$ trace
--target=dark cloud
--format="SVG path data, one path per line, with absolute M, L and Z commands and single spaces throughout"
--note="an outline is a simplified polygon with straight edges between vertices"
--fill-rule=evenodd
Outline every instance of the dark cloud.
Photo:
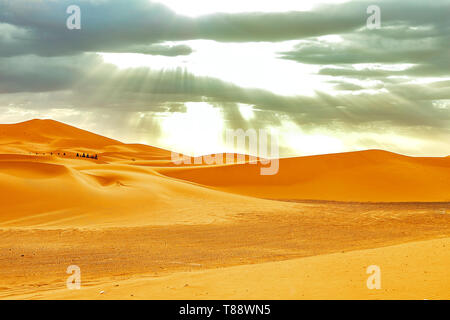
M 343 81 L 341 82 L 335 81 L 337 84 L 333 87 L 337 90 L 346 91 L 357 91 L 365 89 L 365 88 L 359 85 L 357 85 L 353 83 Z
M 36 54 L 45 56 L 64 55 L 86 52 L 115 52 L 124 48 L 135 48 L 137 52 L 146 52 L 146 46 L 167 41 L 176 41 L 202 39 L 231 42 L 268 41 L 279 41 L 305 38 L 329 34 L 348 33 L 365 27 L 367 16 L 366 9 L 373 1 L 360 1 L 334 5 L 321 6 L 312 11 L 304 12 L 215 14 L 193 18 L 178 15 L 164 5 L 144 0 L 125 1 L 119 0 L 87 0 L 75 1 L 71 0 L 49 1 L 25 0 L 0 0 L 0 45 L 0 56 L 8 56 L 26 54 Z M 376 1 L 382 10 L 382 21 L 388 36 L 398 37 L 399 32 L 405 34 L 405 38 L 430 37 L 448 30 L 448 20 L 449 4 L 444 1 L 434 3 L 416 0 Z M 80 5 L 82 15 L 82 30 L 70 30 L 66 29 L 67 7 L 74 4 Z M 297 59 L 298 55 L 294 53 L 286 53 L 285 58 Z M 152 54 L 151 46 L 147 53 Z M 178 50 L 171 50 L 171 55 Z M 188 53 L 183 49 L 182 54 Z
M 450 39 L 447 34 L 432 38 L 399 40 L 395 39 L 385 38 L 380 35 L 359 34 L 343 35 L 343 41 L 338 43 L 331 43 L 315 39 L 300 43 L 293 51 L 284 53 L 280 56 L 285 59 L 293 60 L 303 63 L 326 66 L 319 73 L 325 75 L 380 79 L 390 76 L 443 76 L 450 75 L 450 65 L 447 60 L 450 55 Z M 409 65 L 400 70 L 361 69 L 354 69 L 355 64 L 385 64 L 396 65 L 400 64 Z
M 333 43 L 317 40 L 306 41 L 301 43 L 291 52 L 286 52 L 281 55 L 282 58 L 293 60 L 304 63 L 324 65 L 356 64 L 363 63 L 389 63 L 387 64 L 407 63 L 412 64 L 439 61 L 445 56 L 448 57 L 450 46 L 446 43 L 442 42 L 438 39 L 430 38 L 398 41 L 400 40 L 385 38 L 379 34 L 376 35 L 366 34 L 343 35 L 343 41 L 339 43 Z
M 450 20 L 447 15 L 450 10 L 450 2 L 446 1 L 425 2 L 421 1 L 383 1 L 379 3 L 382 15 L 382 28 L 375 30 L 369 30 L 365 28 L 358 29 L 351 33 L 340 34 L 342 41 L 333 43 L 319 38 L 304 39 L 290 51 L 280 53 L 280 58 L 296 61 L 302 63 L 323 66 L 318 74 L 324 75 L 363 79 L 382 80 L 389 83 L 393 80 L 388 77 L 437 77 L 450 75 L 450 66 L 448 58 L 450 54 Z M 403 68 L 392 69 L 380 68 L 355 68 L 356 64 L 389 65 L 409 65 Z
M 42 92 L 64 90 L 72 87 L 79 79 L 84 77 L 95 68 L 102 64 L 102 59 L 95 55 L 79 55 L 81 56 L 41 58 L 34 56 L 23 56 L 0 59 L 0 93 L 29 92 Z
M 110 50 L 110 52 L 121 53 L 138 53 L 152 55 L 166 56 L 170 57 L 179 56 L 189 55 L 194 51 L 189 46 L 185 45 L 175 45 L 171 46 L 167 45 L 163 45 L 153 44 L 155 45 L 141 46 L 136 46 L 121 48 L 123 49 Z
M 168 110 L 168 103 L 180 103 L 188 101 L 207 101 L 226 108 L 233 107 L 236 115 L 235 103 L 249 104 L 262 111 L 281 112 L 289 115 L 301 125 L 328 126 L 338 123 L 353 125 L 368 123 L 383 122 L 398 126 L 422 126 L 449 127 L 450 114 L 446 108 L 437 108 L 433 101 L 450 99 L 450 87 L 446 81 L 420 85 L 404 84 L 385 85 L 386 92 L 372 93 L 330 95 L 323 92 L 316 92 L 315 96 L 300 96 L 290 97 L 278 95 L 265 90 L 245 88 L 214 78 L 196 76 L 182 69 L 157 71 L 146 68 L 138 68 L 121 70 L 112 65 L 104 63 L 97 55 L 87 54 L 81 56 L 62 58 L 47 58 L 32 56 L 11 58 L 1 61 L 0 70 L 3 75 L 5 69 L 9 72 L 8 76 L 0 79 L 4 83 L 9 85 L 9 93 L 28 92 L 57 91 L 55 100 L 62 99 L 63 104 L 71 104 L 78 109 L 99 107 L 117 110 L 148 111 L 162 112 Z M 7 66 L 22 66 L 23 69 L 16 70 Z M 67 91 L 66 95 L 62 97 L 60 91 Z M 237 117 L 231 117 L 239 121 L 243 121 Z M 227 111 L 232 114 L 233 109 Z
M 108 0 L 100 1 L 92 0 L 74 1 L 70 0 L 52 1 L 20 0 L 11 1 L 7 0 L 0 0 L 0 28 L 2 36 L 0 38 L 0 56 L 11 56 L 25 54 L 34 54 L 44 56 L 70 55 L 85 52 L 126 52 L 130 51 L 138 53 L 171 55 L 181 54 L 185 55 L 190 53 L 187 46 L 167 47 L 153 45 L 172 38 L 184 38 L 186 31 L 192 29 L 192 19 L 179 16 L 163 5 L 144 0 L 126 1 Z M 66 21 L 69 16 L 65 11 L 69 6 L 76 4 L 81 8 L 81 30 L 69 30 L 66 26 Z
M 66 55 L 84 52 L 115 52 L 124 48 L 137 48 L 136 52 L 145 52 L 146 46 L 163 42 L 199 39 L 207 39 L 219 41 L 244 42 L 255 41 L 280 41 L 327 34 L 334 32 L 346 32 L 365 25 L 365 12 L 367 5 L 363 3 L 341 8 L 333 6 L 312 12 L 216 14 L 193 18 L 178 15 L 163 5 L 145 0 L 124 1 L 120 0 L 105 0 L 101 1 L 91 0 L 78 1 L 68 0 L 53 1 L 21 0 L 0 0 L 0 28 L 2 36 L 0 38 L 0 56 L 10 56 L 24 54 L 35 54 L 45 56 Z M 70 30 L 66 29 L 67 7 L 74 4 L 80 5 L 82 15 L 81 30 Z M 151 50 L 147 53 L 152 54 Z

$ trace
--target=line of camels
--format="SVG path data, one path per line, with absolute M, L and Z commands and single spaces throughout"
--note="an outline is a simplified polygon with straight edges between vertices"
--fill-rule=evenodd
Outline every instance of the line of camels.
M 78 153 L 77 152 L 76 157 L 82 158 L 86 158 L 91 159 L 98 160 L 98 154 L 93 155 L 89 155 L 88 153 Z M 66 153 L 56 153 L 50 152 L 51 157 L 52 156 L 55 155 L 62 156 L 66 156 Z M 37 155 L 41 154 L 36 152 L 35 154 Z M 42 153 L 42 155 L 46 155 L 46 153 Z

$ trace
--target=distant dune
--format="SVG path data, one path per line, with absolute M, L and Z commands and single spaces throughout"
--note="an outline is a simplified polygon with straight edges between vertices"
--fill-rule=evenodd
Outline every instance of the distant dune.
M 80 152 L 102 153 L 106 156 L 113 158 L 116 153 L 119 158 L 123 158 L 130 154 L 138 154 L 143 158 L 170 159 L 170 152 L 159 148 L 136 144 L 127 144 L 102 136 L 59 122 L 52 120 L 42 120 L 36 119 L 16 124 L 0 124 L 0 152 L 13 151 L 30 153 L 43 152 L 52 153 L 63 152 L 69 152 L 73 153 Z
M 184 168 L 160 169 L 159 172 L 168 176 L 193 182 L 224 191 L 263 198 L 296 200 L 300 199 L 348 201 L 397 202 L 417 202 L 450 201 L 450 158 L 417 158 L 404 156 L 380 150 L 369 150 L 365 151 L 284 159 L 280 160 L 278 174 L 271 176 L 260 176 L 260 165 L 245 164 L 230 166 L 199 168 Z
M 32 120 L 16 124 L 0 125 L 0 269 L 0 298 L 100 298 L 97 291 L 108 289 L 104 298 L 143 299 L 180 298 L 186 299 L 235 298 L 293 299 L 326 298 L 448 298 L 448 282 L 442 282 L 443 267 L 449 258 L 445 247 L 450 237 L 450 158 L 414 158 L 377 150 L 280 159 L 278 175 L 260 176 L 260 164 L 234 163 L 225 165 L 173 164 L 169 150 L 138 144 L 127 144 L 52 120 Z M 370 264 L 383 264 L 387 274 L 386 290 L 375 293 L 366 291 L 364 269 Z M 66 268 L 74 263 L 83 269 L 83 280 L 90 284 L 89 289 L 73 293 L 65 290 Z M 391 270 L 409 262 L 413 267 Z M 82 154 L 97 155 L 97 159 L 81 157 Z M 341 287 L 350 282 L 350 286 L 341 292 Z M 399 256 L 408 249 L 408 256 Z M 306 273 L 299 276 L 293 270 Z M 338 278 L 330 280 L 330 273 Z M 412 280 L 416 285 L 408 288 Z M 411 295 L 407 288 L 415 290 Z

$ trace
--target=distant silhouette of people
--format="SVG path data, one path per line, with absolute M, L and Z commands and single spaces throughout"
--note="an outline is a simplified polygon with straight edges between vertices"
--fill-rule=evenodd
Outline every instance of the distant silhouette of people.
M 78 157 L 90 159 L 98 160 L 98 154 L 93 155 L 95 154 L 90 155 L 86 153 L 80 154 L 81 153 L 76 153 L 76 157 Z M 66 153 L 62 154 L 65 156 L 66 156 Z

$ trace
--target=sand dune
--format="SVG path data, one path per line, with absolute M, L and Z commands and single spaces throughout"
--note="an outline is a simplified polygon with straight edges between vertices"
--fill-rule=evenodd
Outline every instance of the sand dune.
M 120 142 L 104 137 L 52 120 L 40 120 L 36 119 L 16 124 L 4 124 L 0 125 L 0 140 L 3 144 L 7 142 L 31 142 L 37 144 L 43 144 L 48 147 L 52 146 L 64 148 L 67 147 L 71 148 L 80 146 L 85 147 L 91 146 L 95 148 L 108 146 L 109 145 L 120 144 Z
M 259 209 L 268 212 L 273 209 L 287 210 L 291 205 L 283 204 L 224 193 L 166 178 L 146 167 L 130 166 L 118 164 L 78 164 L 66 165 L 53 163 L 20 161 L 0 161 L 0 192 L 10 195 L 1 201 L 5 212 L 0 217 L 0 227 L 45 227 L 129 226 L 180 223 L 206 223 L 232 216 L 234 212 L 251 212 Z M 26 198 L 26 203 L 20 200 Z
M 173 165 L 170 151 L 145 145 L 127 144 L 51 120 L 33 120 L 17 124 L 0 125 L 0 187 L 2 212 L 0 216 L 0 298 L 130 298 L 130 291 L 137 298 L 206 298 L 419 298 L 448 298 L 449 283 L 438 280 L 449 257 L 446 248 L 450 235 L 450 158 L 415 158 L 375 150 L 307 157 L 280 159 L 279 174 L 272 176 L 260 176 L 260 165 L 241 163 L 222 165 L 183 164 Z M 362 268 L 374 258 L 389 269 L 386 291 L 370 293 L 360 286 Z M 69 292 L 65 289 L 66 267 L 75 263 L 82 268 L 86 290 Z M 76 157 L 77 153 L 98 154 L 98 160 Z M 333 264 L 338 278 L 327 279 L 326 272 Z M 109 295 L 99 297 L 96 291 L 105 287 Z M 416 284 L 411 286 L 403 272 L 413 277 Z M 410 251 L 406 258 L 398 254 Z M 410 291 L 422 289 L 421 295 Z M 214 287 L 206 282 L 222 284 Z M 263 275 L 267 281 L 258 281 Z
M 200 168 L 164 168 L 157 171 L 163 174 L 172 177 L 193 182 L 219 190 L 263 198 L 280 199 L 301 199 L 320 200 L 385 202 L 450 201 L 450 158 L 414 158 L 377 150 L 284 159 L 280 160 L 278 174 L 271 176 L 260 176 L 260 165 L 246 164 L 227 166 Z
M 159 148 L 136 144 L 125 144 L 121 142 L 52 120 L 40 120 L 36 119 L 16 124 L 0 124 L 0 152 L 9 151 L 16 151 L 16 153 L 48 153 L 53 152 L 54 154 L 66 152 L 72 156 L 78 152 L 87 152 L 102 154 L 112 159 L 116 157 L 130 159 L 139 155 L 143 159 L 154 158 L 159 159 L 161 158 L 170 159 L 170 152 Z
M 170 151 L 143 145 L 125 144 L 50 120 L 35 120 L 15 125 L 4 125 L 0 127 L 2 148 L 10 149 L 14 145 L 21 146 L 25 151 L 31 150 L 34 155 L 14 154 L 0 154 L 0 192 L 11 195 L 1 202 L 6 213 L 0 216 L 0 227 L 40 227 L 135 226 L 155 224 L 188 223 L 207 223 L 231 216 L 235 211 L 249 212 L 265 206 L 267 210 L 289 208 L 288 204 L 278 204 L 274 205 L 270 202 L 220 192 L 185 183 L 162 176 L 153 170 L 149 161 L 157 162 L 161 165 L 170 161 Z M 83 150 L 95 150 L 100 156 L 99 160 L 77 158 L 75 153 Z M 137 165 L 136 158 L 146 165 Z M 38 149 L 40 154 L 36 156 L 34 150 Z M 15 139 L 22 139 L 19 145 Z M 19 200 L 26 198 L 26 203 Z

